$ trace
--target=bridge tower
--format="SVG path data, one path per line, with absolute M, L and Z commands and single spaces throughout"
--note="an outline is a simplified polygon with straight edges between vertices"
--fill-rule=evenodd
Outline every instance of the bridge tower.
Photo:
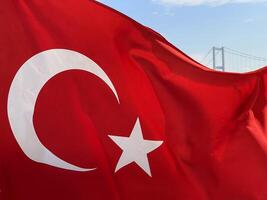
M 212 48 L 213 54 L 213 69 L 216 70 L 223 71 L 224 73 L 225 69 L 225 51 L 224 47 L 218 48 L 219 47 L 214 47 Z

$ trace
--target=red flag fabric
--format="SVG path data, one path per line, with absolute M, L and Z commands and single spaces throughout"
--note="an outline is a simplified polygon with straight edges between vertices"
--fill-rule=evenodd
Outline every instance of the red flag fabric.
M 238 200 L 267 200 L 267 119 L 266 92 L 267 80 L 266 68 L 251 73 L 241 74 L 216 72 L 205 67 L 194 61 L 165 40 L 162 36 L 119 13 L 94 1 L 80 0 L 57 1 L 20 0 L 2 2 L 0 9 L 0 155 L 0 199 L 8 200 L 87 199 L 122 199 L 215 200 L 233 199 Z

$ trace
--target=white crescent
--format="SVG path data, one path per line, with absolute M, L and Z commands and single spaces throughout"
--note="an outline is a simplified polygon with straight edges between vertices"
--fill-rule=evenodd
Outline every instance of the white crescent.
M 118 102 L 119 100 L 116 90 L 106 73 L 91 59 L 75 51 L 63 49 L 53 49 L 44 51 L 31 57 L 27 62 L 23 64 L 16 74 L 11 85 L 8 96 L 8 103 L 7 107 L 9 120 L 14 136 L 22 150 L 30 159 L 36 162 L 46 164 L 58 168 L 82 172 L 96 169 L 94 168 L 86 169 L 71 164 L 61 159 L 55 155 L 44 146 L 38 138 L 33 123 L 33 116 L 37 98 L 42 88 L 51 78 L 60 73 L 69 70 L 83 70 L 93 74 L 100 78 L 108 85 L 115 95 Z

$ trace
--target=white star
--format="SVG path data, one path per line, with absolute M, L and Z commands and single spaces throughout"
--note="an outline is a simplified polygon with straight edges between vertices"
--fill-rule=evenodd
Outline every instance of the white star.
M 139 120 L 138 118 L 130 136 L 128 137 L 117 136 L 113 136 L 109 135 L 109 136 L 123 151 L 123 152 L 117 164 L 115 171 L 116 172 L 123 167 L 133 162 L 134 162 L 139 166 L 150 176 L 151 176 L 151 172 L 147 154 L 153 151 L 159 147 L 163 142 L 164 141 L 159 141 L 147 140 L 143 139 L 143 136 Z

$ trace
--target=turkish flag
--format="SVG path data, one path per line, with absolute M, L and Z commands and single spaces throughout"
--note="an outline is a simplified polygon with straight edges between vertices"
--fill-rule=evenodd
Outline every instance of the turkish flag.
M 162 36 L 121 14 L 94 1 L 82 0 L 72 0 L 58 1 L 19 0 L 1 2 L 0 15 L 0 200 L 43 200 L 52 199 L 77 200 L 94 199 L 98 200 L 111 199 L 140 200 L 144 199 L 161 200 L 267 200 L 267 87 L 267 68 L 244 74 L 224 73 L 211 70 L 194 61 L 165 40 Z

